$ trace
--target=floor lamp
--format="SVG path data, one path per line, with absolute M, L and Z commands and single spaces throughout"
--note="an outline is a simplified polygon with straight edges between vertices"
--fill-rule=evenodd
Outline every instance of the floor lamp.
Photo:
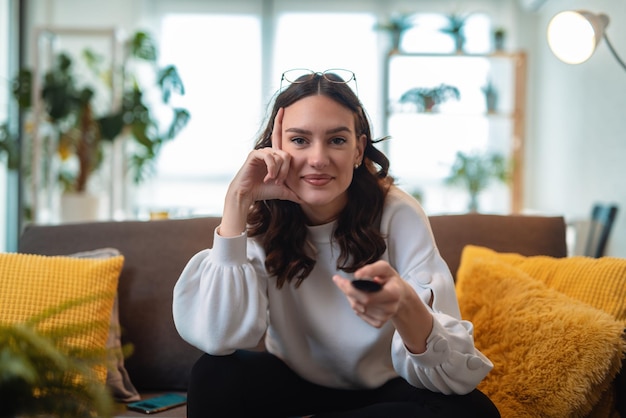
M 602 38 L 604 39 L 611 53 L 622 67 L 626 70 L 626 64 L 619 56 L 613 47 L 607 36 L 606 31 L 609 21 L 609 17 L 604 14 L 596 14 L 583 10 L 575 11 L 564 11 L 557 14 L 552 18 L 548 25 L 547 34 L 548 43 L 555 56 L 565 63 L 574 64 L 578 64 L 584 62 L 591 57 Z

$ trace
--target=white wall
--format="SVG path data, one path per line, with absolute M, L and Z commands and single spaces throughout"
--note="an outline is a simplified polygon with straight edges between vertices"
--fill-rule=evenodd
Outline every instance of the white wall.
M 622 59 L 626 58 L 626 2 L 610 0 L 549 0 L 539 11 L 540 18 L 538 24 L 541 35 L 534 50 L 532 74 L 535 78 L 530 118 L 532 122 L 527 137 L 526 180 L 525 203 L 530 210 L 542 212 L 564 214 L 570 221 L 588 217 L 594 201 L 615 202 L 621 207 L 607 249 L 607 255 L 626 257 L 626 142 L 626 71 L 616 62 L 603 40 L 589 61 L 577 66 L 562 63 L 553 56 L 547 45 L 544 34 L 550 18 L 560 11 L 572 9 L 585 9 L 595 13 L 604 12 L 611 20 L 606 32 Z

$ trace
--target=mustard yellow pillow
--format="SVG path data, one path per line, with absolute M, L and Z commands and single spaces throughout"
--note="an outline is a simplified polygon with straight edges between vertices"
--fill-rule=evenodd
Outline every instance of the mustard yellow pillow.
M 557 258 L 546 256 L 525 256 L 515 253 L 500 253 L 488 248 L 477 246 L 469 245 L 464 248 L 457 276 L 465 275 L 467 266 L 477 259 L 499 261 L 513 266 L 522 271 L 543 282 L 549 287 L 557 290 L 569 296 L 609 313 L 626 325 L 626 260 L 612 257 L 593 258 L 580 256 L 561 258 Z M 589 418 L 606 418 L 618 415 L 615 409 L 615 386 L 604 392 L 602 399 L 596 404 Z
M 501 262 L 480 258 L 469 260 L 466 257 L 462 273 L 457 278 L 457 290 L 462 317 L 474 323 L 476 345 L 494 364 L 494 370 L 477 386 L 494 401 L 503 417 L 584 417 L 590 412 L 619 370 L 624 344 L 622 337 L 624 325 L 607 313 L 558 292 L 520 270 Z
M 25 322 L 48 309 L 60 306 L 67 302 L 84 298 L 89 301 L 53 315 L 40 323 L 39 328 L 43 330 L 64 325 L 78 323 L 82 324 L 79 334 L 66 341 L 72 348 L 85 349 L 104 350 L 109 332 L 109 324 L 119 277 L 123 263 L 123 256 L 106 259 L 80 259 L 69 257 L 6 253 L 0 255 L 0 323 L 6 325 Z M 106 379 L 106 364 L 97 370 L 98 378 L 104 383 Z
M 467 245 L 463 250 L 457 275 L 462 276 L 468 265 L 468 261 L 478 259 L 489 260 L 496 260 L 510 265 L 545 283 L 549 287 L 555 289 L 572 297 L 611 314 L 626 325 L 626 259 L 608 257 L 594 258 L 580 256 L 561 258 L 557 258 L 546 256 L 525 256 L 515 253 L 500 253 L 485 247 Z

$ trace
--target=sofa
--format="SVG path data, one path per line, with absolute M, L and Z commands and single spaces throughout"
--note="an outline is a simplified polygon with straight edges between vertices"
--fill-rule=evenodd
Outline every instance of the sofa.
M 217 217 L 199 217 L 184 219 L 170 219 L 147 221 L 115 221 L 79 223 L 56 225 L 28 225 L 20 236 L 18 253 L 46 255 L 66 255 L 103 248 L 114 248 L 125 257 L 117 290 L 122 345 L 131 345 L 134 351 L 123 360 L 123 370 L 143 399 L 165 392 L 185 392 L 191 367 L 202 353 L 181 339 L 175 329 L 172 318 L 172 289 L 186 263 L 193 254 L 212 245 L 214 230 L 221 220 Z M 463 252 L 468 244 L 505 254 L 515 254 L 520 257 L 549 257 L 552 261 L 566 258 L 566 226 L 563 218 L 558 216 L 497 215 L 472 213 L 468 214 L 431 216 L 430 221 L 439 250 L 456 279 L 462 266 Z M 621 377 L 612 373 L 611 380 L 613 409 L 624 411 L 624 389 Z M 185 406 L 155 415 L 165 417 L 185 417 Z M 126 410 L 120 403 L 118 416 L 143 416 L 143 414 Z M 600 398 L 599 394 L 591 399 L 595 402 Z

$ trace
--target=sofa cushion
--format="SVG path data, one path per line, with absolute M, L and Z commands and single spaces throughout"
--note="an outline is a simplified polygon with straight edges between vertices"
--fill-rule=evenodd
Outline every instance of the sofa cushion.
M 9 253 L 0 255 L 0 321 L 5 324 L 11 324 L 31 321 L 36 315 L 51 314 L 49 318 L 37 323 L 36 328 L 41 331 L 48 331 L 70 325 L 80 324 L 80 331 L 63 342 L 69 346 L 83 349 L 104 351 L 109 331 L 109 325 L 119 276 L 123 263 L 123 257 L 119 256 L 104 260 L 88 260 L 69 257 L 50 257 L 37 255 Z M 103 357 L 102 363 L 97 368 L 97 378 L 104 383 L 106 379 L 106 361 Z M 76 305 L 58 312 L 53 312 L 57 308 L 76 303 Z
M 110 318 L 109 332 L 106 345 L 108 357 L 108 367 L 106 379 L 106 384 L 115 400 L 121 402 L 128 402 L 137 401 L 141 399 L 140 395 L 132 382 L 124 364 L 124 349 L 121 342 L 122 329 L 119 320 L 119 298 L 116 291 L 113 307 Z M 114 248 L 101 248 L 72 254 L 68 256 L 77 258 L 98 259 L 107 259 L 112 257 L 121 256 L 120 252 Z
M 462 317 L 474 323 L 476 347 L 494 362 L 494 368 L 478 387 L 493 400 L 503 416 L 546 417 L 583 417 L 590 413 L 619 370 L 624 347 L 622 322 L 614 319 L 611 315 L 553 289 L 519 269 L 498 260 L 468 257 L 464 255 L 457 277 L 457 288 Z

